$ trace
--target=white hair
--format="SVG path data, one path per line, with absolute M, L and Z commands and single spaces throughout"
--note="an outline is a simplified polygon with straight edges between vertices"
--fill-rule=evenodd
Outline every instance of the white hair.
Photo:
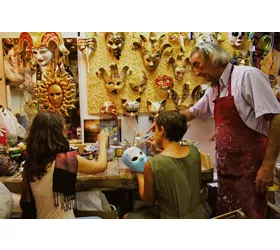
M 191 53 L 191 57 L 194 53 L 199 52 L 204 63 L 210 62 L 211 63 L 215 66 L 219 67 L 227 65 L 230 61 L 231 63 L 231 58 L 227 51 L 226 51 L 218 45 L 214 43 L 210 42 L 201 42 L 194 47 Z

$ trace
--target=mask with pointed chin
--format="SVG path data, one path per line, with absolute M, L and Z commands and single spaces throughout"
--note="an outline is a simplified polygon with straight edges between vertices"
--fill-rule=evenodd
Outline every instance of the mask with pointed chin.
M 122 156 L 122 159 L 125 165 L 134 171 L 143 173 L 145 164 L 147 162 L 148 158 L 146 154 L 140 149 L 137 147 L 130 147 L 125 150 Z

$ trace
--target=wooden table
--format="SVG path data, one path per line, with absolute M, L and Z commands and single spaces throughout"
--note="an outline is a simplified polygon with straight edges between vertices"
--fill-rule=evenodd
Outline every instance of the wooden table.
M 99 191 L 122 189 L 127 189 L 129 190 L 138 188 L 137 180 L 135 174 L 127 167 L 123 163 L 121 158 L 115 157 L 112 161 L 108 162 L 106 170 L 102 173 L 91 175 L 78 174 L 77 181 L 77 191 L 94 190 L 101 190 Z M 21 182 L 22 178 L 20 173 L 16 173 L 16 174 L 10 177 L 0 177 L 0 182 L 6 185 L 9 190 L 14 193 L 21 193 Z
M 138 188 L 137 180 L 135 175 L 129 168 L 125 166 L 121 158 L 115 157 L 112 161 L 108 162 L 106 170 L 102 173 L 91 175 L 78 174 L 77 181 L 77 191 L 96 190 L 104 191 L 115 190 L 137 190 Z M 14 176 L 8 177 L 0 177 L 0 182 L 4 183 L 11 192 L 16 193 L 21 193 L 21 174 L 17 172 Z M 202 170 L 202 178 L 203 182 L 209 182 L 213 181 L 213 169 L 208 170 Z

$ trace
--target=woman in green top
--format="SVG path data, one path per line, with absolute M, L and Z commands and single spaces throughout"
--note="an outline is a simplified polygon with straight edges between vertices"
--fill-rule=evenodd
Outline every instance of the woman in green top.
M 187 121 L 185 116 L 174 110 L 161 113 L 157 118 L 154 128 L 154 138 L 147 139 L 147 144 L 154 153 L 156 148 L 160 148 L 163 150 L 158 154 L 149 158 L 144 167 L 144 174 L 140 173 L 136 173 L 139 187 L 139 195 L 148 205 L 152 205 L 157 201 L 157 205 L 141 211 L 128 213 L 124 218 L 154 218 L 177 219 L 191 219 L 206 218 L 205 211 L 200 199 L 201 179 L 201 162 L 199 150 L 194 146 L 181 146 L 179 142 L 187 130 Z

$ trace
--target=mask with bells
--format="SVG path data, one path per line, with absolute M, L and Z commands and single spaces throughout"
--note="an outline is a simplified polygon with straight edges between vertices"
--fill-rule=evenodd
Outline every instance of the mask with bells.
M 228 35 L 228 39 L 230 42 L 232 46 L 234 46 L 238 47 L 242 45 L 243 45 L 245 34 L 245 32 L 229 32 Z
M 145 164 L 147 162 L 148 158 L 146 154 L 140 149 L 137 147 L 130 147 L 125 150 L 122 156 L 122 159 L 125 165 L 130 168 L 134 171 L 143 173 Z

